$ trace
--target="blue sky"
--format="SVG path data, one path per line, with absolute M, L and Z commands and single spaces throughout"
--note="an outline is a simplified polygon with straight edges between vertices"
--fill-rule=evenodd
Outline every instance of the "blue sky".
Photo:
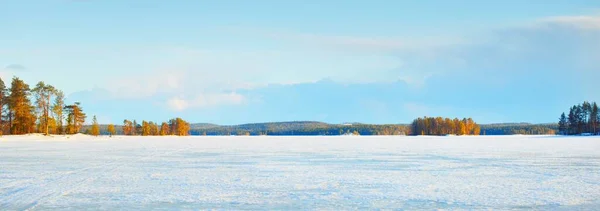
M 571 0 L 440 1 L 336 1 L 274 1 L 162 1 L 88 0 L 5 0 L 0 3 L 0 76 L 6 82 L 15 74 L 32 85 L 41 80 L 60 88 L 68 95 L 68 102 L 81 101 L 88 115 L 97 115 L 102 123 L 120 123 L 124 118 L 160 121 L 179 115 L 190 121 L 223 124 L 276 121 L 311 120 L 330 122 L 407 123 L 418 116 L 469 116 L 482 123 L 507 122 L 553 123 L 562 111 L 583 100 L 600 101 L 600 1 Z

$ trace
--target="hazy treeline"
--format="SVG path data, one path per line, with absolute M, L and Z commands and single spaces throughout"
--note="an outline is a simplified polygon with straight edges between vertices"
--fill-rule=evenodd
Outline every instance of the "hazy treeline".
M 193 135 L 343 135 L 347 134 L 362 135 L 405 135 L 409 134 L 409 129 L 406 125 L 392 124 L 380 125 L 355 123 L 353 124 L 329 124 L 321 122 L 301 121 L 295 122 L 280 122 L 264 123 L 246 124 L 231 126 L 223 126 L 207 124 L 193 124 L 190 133 Z
M 355 124 L 330 124 L 321 122 L 301 121 L 296 122 L 282 122 L 260 123 L 225 126 L 204 123 L 196 124 L 191 124 L 190 135 L 283 135 L 343 135 L 347 134 L 364 135 L 422 135 L 418 133 L 411 132 L 412 125 L 400 124 L 389 124 L 385 125 L 353 123 Z M 558 127 L 556 124 L 540 124 L 518 123 L 494 124 L 486 124 L 480 125 L 473 122 L 473 126 L 475 125 L 479 126 L 479 135 L 513 135 L 517 134 L 532 135 L 554 134 Z M 440 133 L 435 135 L 455 134 L 459 136 L 459 133 Z M 475 126 L 472 130 L 466 128 L 464 129 L 476 133 Z M 452 119 L 453 124 L 455 119 Z M 458 121 L 463 123 L 463 120 Z
M 448 118 L 438 117 L 425 117 L 421 118 L 415 119 L 411 125 L 411 130 L 413 135 L 480 135 L 480 126 L 476 123 L 470 118 L 463 118 L 461 121 L 457 118 L 452 119 Z
M 592 134 L 599 134 L 600 130 L 600 117 L 599 108 L 596 102 L 591 103 L 586 101 L 581 104 L 575 105 L 569 109 L 568 116 L 563 112 L 559 118 L 558 127 L 559 133 L 564 135 L 585 134 L 585 133 Z

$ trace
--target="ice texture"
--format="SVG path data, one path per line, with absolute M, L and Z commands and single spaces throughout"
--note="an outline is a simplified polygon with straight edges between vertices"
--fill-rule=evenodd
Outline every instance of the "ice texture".
M 390 209 L 513 210 L 517 209 L 560 210 L 581 210 L 600 209 L 600 137 L 522 136 L 452 136 L 448 137 L 360 136 L 336 136 L 289 137 L 267 136 L 239 137 L 123 137 L 93 137 L 81 135 L 46 137 L 38 135 L 0 137 L 0 210 L 147 210 L 151 209 L 172 210 L 222 209 L 229 210 L 309 210 Z

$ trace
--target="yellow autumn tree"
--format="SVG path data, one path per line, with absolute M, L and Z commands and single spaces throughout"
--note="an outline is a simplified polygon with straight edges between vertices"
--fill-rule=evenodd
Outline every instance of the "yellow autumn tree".
M 93 117 L 91 131 L 91 135 L 95 136 L 99 136 L 100 134 L 100 129 L 99 124 L 95 115 Z
M 116 134 L 116 130 L 114 125 L 113 124 L 109 124 L 107 127 L 107 130 L 110 136 L 112 136 Z

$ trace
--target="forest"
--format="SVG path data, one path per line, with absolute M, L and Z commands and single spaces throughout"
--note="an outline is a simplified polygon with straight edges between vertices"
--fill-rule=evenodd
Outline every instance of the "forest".
M 558 129 L 558 125 L 556 123 L 542 124 L 518 123 L 501 123 L 499 124 L 484 124 L 480 125 L 481 129 L 481 135 L 555 135 Z
M 9 87 L 7 87 L 4 81 L 0 78 L 0 135 L 17 135 L 35 133 L 42 133 L 46 135 L 53 134 L 76 134 L 82 132 L 92 135 L 99 135 L 103 134 L 112 135 L 118 134 L 115 125 L 107 125 L 103 133 L 99 124 L 95 116 L 93 117 L 92 124 L 81 130 L 85 125 L 87 116 L 84 112 L 80 102 L 75 102 L 72 104 L 65 104 L 65 96 L 63 92 L 55 87 L 40 81 L 32 88 L 22 80 L 14 76 Z M 177 136 L 189 135 L 189 123 L 180 118 L 174 118 L 167 122 L 163 122 L 159 131 L 156 123 L 143 121 L 141 125 L 135 121 L 131 122 L 127 120 L 124 121 L 124 125 L 121 129 L 127 129 L 121 134 L 130 135 L 179 135 Z
M 591 103 L 586 101 L 581 104 L 573 105 L 569 110 L 568 116 L 564 112 L 559 116 L 558 128 L 559 134 L 566 135 L 600 135 L 600 114 L 598 110 L 598 106 L 596 102 Z

